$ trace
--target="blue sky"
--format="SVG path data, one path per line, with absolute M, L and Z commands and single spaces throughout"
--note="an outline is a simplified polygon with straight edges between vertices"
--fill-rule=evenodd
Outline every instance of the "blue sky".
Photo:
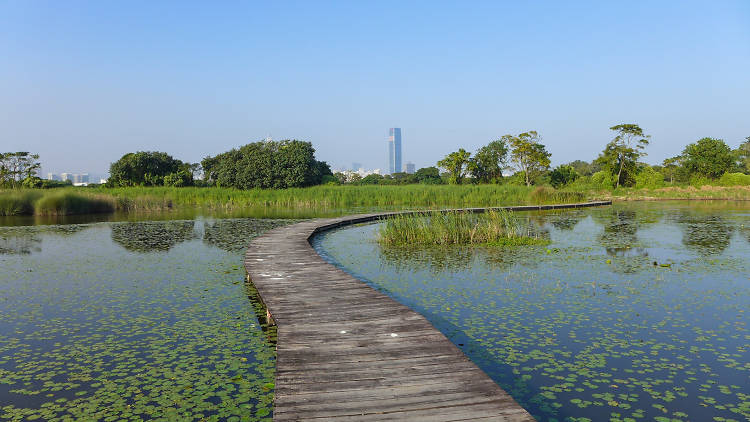
M 275 139 L 293 138 L 313 141 L 318 157 L 339 168 L 358 161 L 371 168 L 387 168 L 387 128 L 402 127 L 404 160 L 426 167 L 460 146 L 471 151 L 504 134 L 539 130 L 555 165 L 576 159 L 593 160 L 611 138 L 610 125 L 638 122 L 653 138 L 645 161 L 655 163 L 680 152 L 686 144 L 705 136 L 723 138 L 734 148 L 750 133 L 750 1 L 508 2 L 299 1 L 295 2 L 0 1 L 0 150 L 28 150 L 41 153 L 45 172 L 80 171 L 102 173 L 125 152 L 156 149 L 191 162 L 270 135 Z

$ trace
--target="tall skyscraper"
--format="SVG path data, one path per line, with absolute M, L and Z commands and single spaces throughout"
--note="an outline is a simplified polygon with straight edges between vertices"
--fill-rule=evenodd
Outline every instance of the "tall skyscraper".
M 390 128 L 389 133 L 388 145 L 389 147 L 389 171 L 391 174 L 403 171 L 402 163 L 401 144 L 401 128 Z

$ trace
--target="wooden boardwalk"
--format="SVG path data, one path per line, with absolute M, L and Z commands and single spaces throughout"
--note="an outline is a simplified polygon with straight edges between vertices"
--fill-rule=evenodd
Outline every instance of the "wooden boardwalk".
M 274 421 L 303 420 L 346 420 L 471 421 L 534 421 L 530 415 L 422 316 L 323 260 L 311 247 L 309 239 L 317 233 L 336 227 L 385 218 L 395 213 L 386 213 L 311 220 L 272 230 L 252 241 L 245 257 L 245 269 L 277 326 L 278 334 Z M 548 206 L 506 207 L 513 210 L 534 210 L 606 205 L 610 202 Z M 466 209 L 472 213 L 483 209 Z

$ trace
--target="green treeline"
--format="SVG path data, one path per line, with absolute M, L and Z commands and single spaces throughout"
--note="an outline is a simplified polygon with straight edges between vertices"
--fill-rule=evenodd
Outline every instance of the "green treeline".
M 646 150 L 651 138 L 636 124 L 621 124 L 609 128 L 614 132 L 614 136 L 597 158 L 590 162 L 578 160 L 550 169 L 550 155 L 536 130 L 514 135 L 506 135 L 484 147 L 480 148 L 473 156 L 463 149 L 450 153 L 436 164 L 447 171 L 442 180 L 456 184 L 468 182 L 477 183 L 506 183 L 532 185 L 550 185 L 556 188 L 567 187 L 585 189 L 616 189 L 621 187 L 656 188 L 677 183 L 699 185 L 712 183 L 726 185 L 750 185 L 750 136 L 734 151 L 721 139 L 703 138 L 686 146 L 680 155 L 666 159 L 661 165 L 649 165 L 640 160 L 647 155 Z M 504 178 L 495 171 L 503 168 L 513 172 L 510 177 Z M 487 169 L 491 169 L 494 177 L 488 177 Z

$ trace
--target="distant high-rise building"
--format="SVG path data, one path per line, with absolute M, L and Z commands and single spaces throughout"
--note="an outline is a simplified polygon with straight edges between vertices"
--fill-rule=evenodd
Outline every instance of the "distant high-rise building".
M 389 133 L 388 145 L 389 147 L 389 170 L 391 174 L 403 171 L 402 163 L 401 144 L 401 128 L 390 128 Z
M 357 162 L 353 162 L 352 165 L 352 171 L 356 172 L 360 169 L 363 168 L 362 164 Z
M 410 162 L 409 161 L 406 165 L 406 173 L 409 174 L 414 174 L 415 172 L 415 164 Z
M 47 176 L 47 180 L 60 180 L 60 178 L 54 173 L 48 173 Z
M 61 173 L 61 181 L 69 181 L 73 182 L 73 174 L 67 173 Z

